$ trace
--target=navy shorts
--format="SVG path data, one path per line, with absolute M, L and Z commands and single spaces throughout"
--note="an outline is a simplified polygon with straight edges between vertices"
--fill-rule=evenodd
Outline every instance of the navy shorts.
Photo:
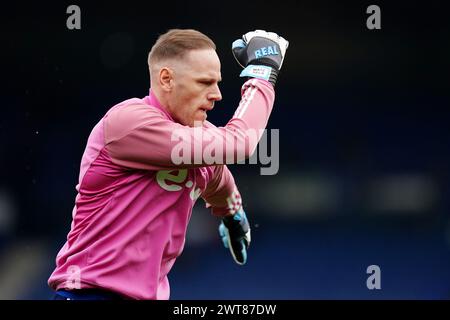
M 126 300 L 122 296 L 116 293 L 109 291 L 101 289 L 82 289 L 66 290 L 63 289 L 56 291 L 54 296 L 53 296 L 52 300 Z

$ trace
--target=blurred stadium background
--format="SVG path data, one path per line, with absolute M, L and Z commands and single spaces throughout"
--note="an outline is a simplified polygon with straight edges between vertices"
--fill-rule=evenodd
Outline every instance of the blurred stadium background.
M 69 31 L 66 27 L 66 9 L 72 2 L 49 4 L 40 1 L 32 4 L 2 4 L 2 54 L 4 62 L 0 129 L 0 299 L 47 299 L 52 295 L 45 282 L 54 267 L 54 259 L 69 229 L 81 156 L 91 129 L 111 106 L 127 98 L 145 96 L 148 90 L 147 53 L 159 34 L 170 28 L 195 28 L 206 33 L 216 42 L 222 63 L 222 100 L 208 118 L 217 125 L 224 125 L 231 116 L 239 100 L 242 81 L 236 77 L 240 71 L 230 52 L 230 43 L 247 31 L 257 28 L 273 30 L 285 36 L 291 43 L 277 88 L 276 105 L 268 127 L 280 129 L 280 170 L 276 176 L 260 176 L 258 165 L 238 165 L 231 167 L 240 188 L 253 229 L 249 263 L 239 268 L 222 247 L 216 231 L 218 223 L 198 200 L 189 227 L 186 247 L 170 275 L 173 299 L 450 299 L 450 151 L 449 24 L 444 2 L 430 1 L 418 3 L 406 1 L 380 5 L 382 14 L 382 30 L 370 31 L 366 28 L 366 8 L 373 3 L 367 1 L 339 3 L 316 1 L 293 5 L 255 6 L 251 3 L 229 4 L 223 9 L 218 2 L 201 3 L 173 2 L 156 6 L 135 3 L 77 2 L 81 9 L 81 30 Z M 381 290 L 368 290 L 366 267 L 377 264 L 381 269 Z

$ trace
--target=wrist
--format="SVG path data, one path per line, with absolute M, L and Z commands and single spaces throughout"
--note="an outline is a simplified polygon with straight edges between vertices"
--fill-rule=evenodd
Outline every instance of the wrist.
M 231 233 L 238 235 L 244 236 L 247 231 L 248 233 L 249 227 L 250 229 L 248 222 L 245 212 L 243 210 L 239 210 L 233 215 L 226 216 L 222 218 L 222 221 L 224 225 L 228 228 Z
M 274 88 L 278 77 L 279 70 L 271 66 L 265 65 L 256 65 L 252 64 L 250 65 L 249 65 L 241 72 L 240 77 L 246 77 L 262 79 L 272 83 L 272 84 Z

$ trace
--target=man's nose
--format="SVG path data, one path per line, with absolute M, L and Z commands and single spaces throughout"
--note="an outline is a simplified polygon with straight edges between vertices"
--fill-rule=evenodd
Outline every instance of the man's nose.
M 210 93 L 208 97 L 209 100 L 218 101 L 222 100 L 222 96 L 220 90 L 217 85 L 216 86 L 213 92 Z

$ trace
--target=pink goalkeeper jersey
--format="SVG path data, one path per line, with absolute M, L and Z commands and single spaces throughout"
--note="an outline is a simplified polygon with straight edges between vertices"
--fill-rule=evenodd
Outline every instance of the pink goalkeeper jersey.
M 203 159 L 201 164 L 183 164 L 175 165 L 171 158 L 172 150 L 179 141 L 172 139 L 173 131 L 180 130 L 191 137 L 190 143 L 211 146 L 213 140 L 199 140 L 194 131 L 200 129 L 187 127 L 175 122 L 150 90 L 150 95 L 142 99 L 134 98 L 123 102 L 111 108 L 91 132 L 82 158 L 71 227 L 66 242 L 57 255 L 56 268 L 47 282 L 54 289 L 103 288 L 133 299 L 169 299 L 170 291 L 167 275 L 184 247 L 186 231 L 194 203 L 200 195 L 215 215 L 220 216 L 235 212 L 241 205 L 240 196 L 231 174 L 226 165 L 208 165 Z M 243 132 L 249 129 L 261 130 L 265 128 L 274 103 L 274 91 L 271 84 L 262 80 L 252 79 L 243 84 L 241 101 L 233 117 L 225 127 L 216 127 L 205 121 L 202 130 L 217 138 L 218 143 L 224 139 L 250 143 L 250 152 L 256 147 Z M 194 163 L 194 147 L 189 155 Z

